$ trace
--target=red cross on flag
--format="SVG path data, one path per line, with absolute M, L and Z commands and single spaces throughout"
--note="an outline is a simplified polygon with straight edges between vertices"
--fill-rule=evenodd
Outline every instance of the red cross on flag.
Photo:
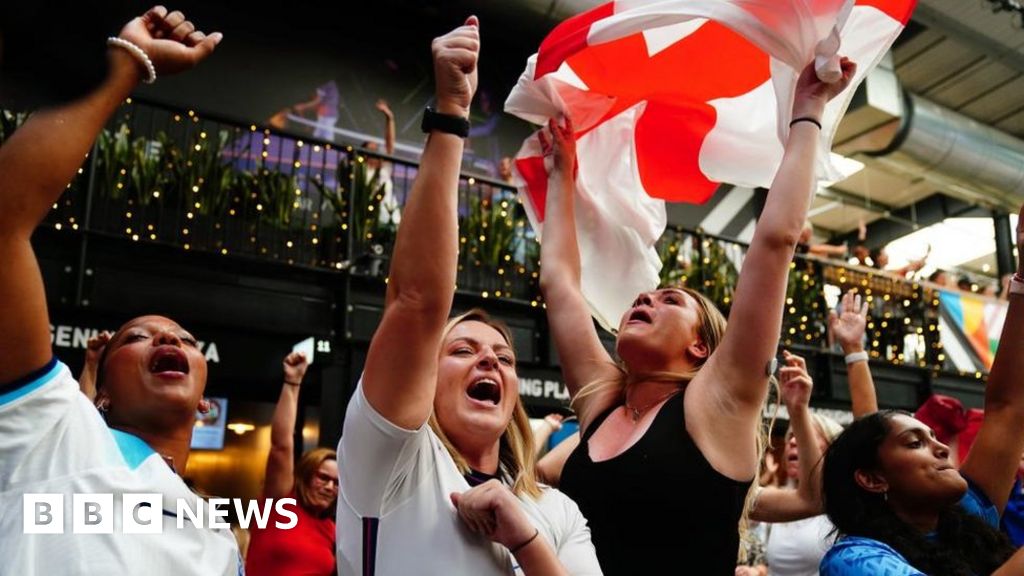
M 847 91 L 830 101 L 823 118 L 817 174 L 820 179 L 839 179 L 828 154 L 837 125 L 859 83 L 882 58 L 909 19 L 917 0 L 615 0 L 563 22 L 546 37 L 506 101 L 505 111 L 537 124 L 565 114 L 571 117 L 577 136 L 576 218 L 583 276 L 583 291 L 600 323 L 613 328 L 637 293 L 657 287 L 660 262 L 653 247 L 666 225 L 664 201 L 703 203 L 721 182 L 749 187 L 769 187 L 782 156 L 799 71 L 813 60 L 820 79 L 839 78 L 838 55 L 845 55 L 858 64 L 858 72 Z M 515 161 L 517 186 L 534 229 L 541 236 L 548 175 L 536 133 L 525 141 Z

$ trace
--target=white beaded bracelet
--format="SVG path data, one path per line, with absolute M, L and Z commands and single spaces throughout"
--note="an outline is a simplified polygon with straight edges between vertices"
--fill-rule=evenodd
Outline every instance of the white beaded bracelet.
M 137 60 L 145 67 L 148 75 L 149 76 L 142 81 L 148 84 L 154 83 L 157 77 L 155 68 L 152 62 L 144 50 L 137 45 L 127 40 L 117 37 L 111 37 L 107 39 L 107 45 L 119 47 L 127 50 Z
M 845 355 L 844 360 L 847 365 L 862 361 L 868 361 L 869 357 L 868 353 L 864 350 Z

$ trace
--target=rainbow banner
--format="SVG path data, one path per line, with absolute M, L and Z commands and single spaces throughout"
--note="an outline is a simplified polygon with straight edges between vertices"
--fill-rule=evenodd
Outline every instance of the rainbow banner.
M 959 334 L 942 334 L 943 347 L 947 349 L 958 347 L 962 342 L 968 344 L 971 353 L 978 365 L 986 370 L 990 369 L 997 349 L 1007 310 L 1007 303 L 959 291 L 940 291 L 940 305 L 948 321 L 948 327 Z M 948 340 L 956 337 L 956 341 Z

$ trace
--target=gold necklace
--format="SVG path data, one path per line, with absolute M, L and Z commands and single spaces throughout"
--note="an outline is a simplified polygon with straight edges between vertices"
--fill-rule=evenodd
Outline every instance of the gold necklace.
M 639 408 L 630 405 L 627 399 L 624 403 L 624 408 L 634 423 L 638 422 L 644 413 L 654 406 L 674 395 L 682 391 L 683 387 L 670 392 L 647 404 Z

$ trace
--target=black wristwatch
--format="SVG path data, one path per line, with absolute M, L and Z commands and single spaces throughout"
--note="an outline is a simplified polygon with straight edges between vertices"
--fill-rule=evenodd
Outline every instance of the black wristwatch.
M 422 132 L 429 133 L 434 130 L 451 134 L 464 138 L 468 137 L 470 129 L 470 123 L 468 119 L 461 116 L 440 113 L 429 107 L 424 110 L 421 126 Z

